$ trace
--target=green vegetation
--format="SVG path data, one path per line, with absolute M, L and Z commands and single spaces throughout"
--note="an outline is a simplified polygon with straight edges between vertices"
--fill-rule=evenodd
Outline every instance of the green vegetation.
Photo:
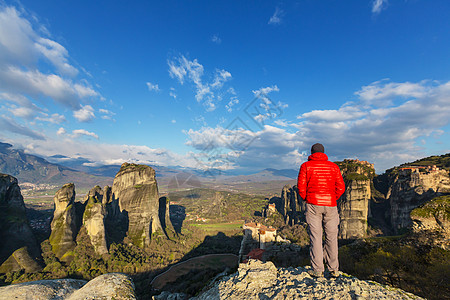
M 411 211 L 411 217 L 418 217 L 427 218 L 432 217 L 440 219 L 450 220 L 450 195 L 443 196 L 437 197 L 425 203 L 419 207 Z
M 399 166 L 401 167 L 412 166 L 427 166 L 436 165 L 436 166 L 446 170 L 450 171 L 450 153 L 449 153 L 439 156 L 432 156 L 420 159 L 410 163 L 406 163 Z
M 446 299 L 450 298 L 450 282 L 447 280 L 450 275 L 450 251 L 444 250 L 440 248 L 411 243 L 406 237 L 383 237 L 360 240 L 352 244 L 344 246 L 339 249 L 339 258 L 342 271 L 353 275 L 361 279 L 368 279 L 376 281 L 383 284 L 388 284 L 430 299 Z
M 248 220 L 252 219 L 256 211 L 260 211 L 267 203 L 265 196 L 255 195 L 250 195 L 242 193 L 232 193 L 224 191 L 216 191 L 212 189 L 198 188 L 185 191 L 173 192 L 168 195 L 172 204 L 176 203 L 178 205 L 184 206 L 188 215 L 187 220 L 189 220 L 189 216 L 208 219 L 208 223 L 226 223 L 230 222 Z

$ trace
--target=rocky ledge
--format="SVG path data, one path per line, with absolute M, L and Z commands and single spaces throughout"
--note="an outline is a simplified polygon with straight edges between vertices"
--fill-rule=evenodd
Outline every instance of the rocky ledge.
M 360 280 L 356 278 L 342 273 L 338 278 L 330 278 L 326 273 L 324 278 L 312 278 L 307 272 L 311 267 L 285 268 L 281 268 L 277 269 L 272 262 L 268 262 L 264 263 L 257 260 L 250 260 L 249 263 L 240 264 L 238 271 L 228 276 L 223 277 L 211 285 L 197 297 L 191 299 L 206 299 L 210 300 L 217 299 L 424 299 L 417 296 L 399 289 L 379 284 L 375 282 Z M 157 299 L 184 299 L 183 295 L 164 293 L 153 298 Z
M 15 284 L 4 287 L 0 287 L 0 299 L 23 299 L 46 300 L 74 300 L 97 299 L 106 299 L 125 300 L 136 299 L 133 282 L 129 276 L 121 273 L 109 273 L 100 276 L 88 282 L 81 280 L 70 279 L 44 280 Z

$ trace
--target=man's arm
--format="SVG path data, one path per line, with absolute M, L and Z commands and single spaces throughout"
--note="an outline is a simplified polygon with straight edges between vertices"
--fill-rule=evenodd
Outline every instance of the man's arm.
M 337 167 L 336 174 L 335 188 L 336 200 L 338 200 L 342 195 L 344 193 L 346 188 L 345 185 L 343 178 L 340 171 L 339 167 Z
M 299 172 L 297 185 L 300 197 L 304 200 L 306 200 L 306 185 L 307 187 L 306 180 L 306 168 L 304 164 L 302 164 Z

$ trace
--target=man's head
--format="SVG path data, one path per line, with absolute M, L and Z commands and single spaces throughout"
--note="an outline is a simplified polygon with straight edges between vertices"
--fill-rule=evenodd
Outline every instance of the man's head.
M 314 144 L 311 148 L 311 154 L 313 154 L 317 152 L 325 153 L 324 152 L 324 146 L 321 144 L 319 143 Z

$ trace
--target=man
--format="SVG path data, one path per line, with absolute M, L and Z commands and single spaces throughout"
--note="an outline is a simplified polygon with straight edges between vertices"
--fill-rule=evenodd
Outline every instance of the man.
M 313 270 L 309 272 L 311 276 L 318 277 L 323 277 L 324 268 L 323 259 L 325 258 L 326 263 L 332 277 L 339 277 L 338 246 L 338 233 L 339 217 L 337 207 L 337 201 L 345 190 L 345 185 L 339 167 L 334 163 L 329 161 L 322 144 L 317 143 L 312 146 L 310 155 L 307 162 L 302 163 L 298 177 L 298 188 L 299 194 L 306 202 L 306 218 L 310 240 L 310 257 Z M 322 244 L 322 236 L 323 228 L 325 231 L 325 243 L 323 248 Z

